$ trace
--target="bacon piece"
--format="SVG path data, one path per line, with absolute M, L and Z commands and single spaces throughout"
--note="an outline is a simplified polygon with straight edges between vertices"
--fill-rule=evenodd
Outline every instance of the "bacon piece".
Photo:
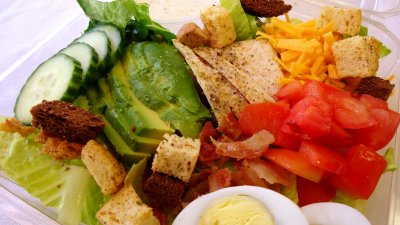
M 252 159 L 250 160 L 245 160 L 243 163 L 246 167 L 252 170 L 256 173 L 258 177 L 262 178 L 270 184 L 277 184 L 275 183 L 281 184 L 288 187 L 291 185 L 290 174 L 289 172 L 278 166 L 265 160 L 257 159 Z
M 235 185 L 244 185 L 257 186 L 261 187 L 268 188 L 267 185 L 264 180 L 263 180 L 259 177 L 257 175 L 254 171 L 246 167 L 244 167 L 232 173 L 232 183 Z
M 199 158 L 201 162 L 211 161 L 220 158 L 216 153 L 215 150 L 215 146 L 212 142 L 210 138 L 210 137 L 214 138 L 218 138 L 219 134 L 210 121 L 207 121 L 204 125 L 199 135 L 199 138 L 201 142 L 201 146 L 200 151 Z
M 220 169 L 215 171 L 209 176 L 208 177 L 209 188 L 209 192 L 213 192 L 223 188 L 230 187 L 231 185 L 231 173 L 229 169 L 227 168 L 223 168 L 225 169 Z
M 269 132 L 265 130 L 261 130 L 249 138 L 243 141 L 237 142 L 225 142 L 217 141 L 212 138 L 212 141 L 216 147 L 216 153 L 222 156 L 227 156 L 232 158 L 241 159 L 248 158 L 246 159 L 251 159 L 260 157 L 264 151 L 268 149 L 269 145 L 275 141 L 274 136 Z
M 220 123 L 217 129 L 219 131 L 231 139 L 237 141 L 235 140 L 239 140 L 239 138 L 242 134 L 242 132 L 239 128 L 238 121 L 234 113 L 233 112 L 229 112 Z

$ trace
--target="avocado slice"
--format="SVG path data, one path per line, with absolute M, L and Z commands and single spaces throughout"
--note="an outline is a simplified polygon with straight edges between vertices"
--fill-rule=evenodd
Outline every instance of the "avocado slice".
M 179 53 L 175 50 L 173 46 L 163 43 L 148 42 L 132 43 L 126 50 L 126 53 L 121 62 L 129 84 L 131 89 L 140 101 L 148 107 L 157 112 L 164 121 L 170 122 L 173 127 L 181 132 L 183 136 L 196 138 L 205 120 L 211 118 L 210 112 L 201 102 L 196 90 L 187 66 L 184 60 Z
M 166 133 L 174 133 L 174 129 L 171 128 L 168 123 L 165 122 L 161 119 L 159 114 L 155 111 L 149 108 L 140 101 L 130 89 L 124 71 L 120 62 L 118 62 L 113 68 L 108 76 L 108 80 L 111 85 L 112 92 L 117 105 L 121 108 L 127 110 L 128 117 L 135 117 L 131 123 L 134 127 L 135 134 L 139 136 L 159 139 L 163 139 L 163 135 Z M 130 111 L 135 111 L 131 114 Z

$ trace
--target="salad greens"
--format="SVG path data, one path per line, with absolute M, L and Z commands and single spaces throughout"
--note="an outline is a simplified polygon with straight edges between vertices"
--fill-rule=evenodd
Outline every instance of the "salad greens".
M 108 198 L 101 193 L 95 181 L 86 168 L 79 166 L 66 164 L 55 160 L 41 151 L 42 145 L 34 142 L 37 132 L 25 138 L 16 133 L 0 132 L 0 169 L 4 171 L 13 181 L 26 190 L 33 196 L 41 200 L 44 205 L 55 208 L 58 214 L 58 220 L 65 224 L 77 224 L 81 223 L 94 224 L 98 224 L 95 215 L 99 208 Z
M 256 32 L 258 28 L 257 26 L 256 17 L 245 13 L 244 9 L 242 8 L 240 0 L 220 0 L 220 2 L 221 6 L 228 10 L 233 20 L 234 25 L 237 36 L 236 41 L 240 41 L 244 40 L 251 39 L 254 37 Z
M 395 158 L 394 147 L 393 149 L 392 147 L 387 149 L 383 157 L 387 162 L 387 166 L 385 172 L 392 172 L 397 170 L 398 168 L 398 167 L 395 162 Z
M 137 3 L 133 0 L 121 0 L 108 2 L 104 2 L 95 0 L 77 0 L 79 4 L 85 13 L 91 20 L 91 24 L 104 23 L 110 23 L 116 25 L 121 31 L 125 31 L 128 24 L 134 19 L 137 24 L 141 24 L 138 26 L 147 28 L 148 30 L 160 35 L 170 42 L 177 36 L 168 30 L 152 20 L 149 15 L 149 6 L 146 4 L 141 4 Z

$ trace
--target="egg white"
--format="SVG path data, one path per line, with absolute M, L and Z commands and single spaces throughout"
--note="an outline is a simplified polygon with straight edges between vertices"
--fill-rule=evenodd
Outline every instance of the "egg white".
M 274 219 L 276 225 L 308 225 L 307 219 L 301 211 L 300 208 L 289 199 L 282 195 L 274 191 L 260 187 L 250 186 L 239 186 L 235 187 L 231 187 L 222 189 L 200 197 L 195 200 L 182 210 L 173 223 L 173 225 L 197 225 L 200 218 L 206 208 L 217 199 L 233 195 L 246 195 L 254 198 L 261 202 L 267 208 Z
M 322 203 L 316 203 L 305 206 L 304 205 L 301 209 L 311 225 L 315 224 L 322 225 L 372 225 L 360 212 L 353 208 L 349 206 L 343 204 L 331 202 L 324 202 Z

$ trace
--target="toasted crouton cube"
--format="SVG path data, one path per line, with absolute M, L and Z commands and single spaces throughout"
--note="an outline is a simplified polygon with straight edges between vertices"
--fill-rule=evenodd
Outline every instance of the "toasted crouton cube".
M 82 160 L 91 174 L 94 178 L 97 184 L 100 186 L 102 193 L 107 194 L 112 194 L 119 190 L 123 184 L 124 180 L 126 176 L 126 172 L 124 168 L 114 157 L 109 151 L 105 145 L 100 144 L 93 140 L 91 140 L 83 147 L 81 155 Z
M 175 177 L 167 175 L 161 173 L 153 172 L 145 183 L 143 187 L 144 192 L 147 194 L 148 200 L 150 206 L 159 208 L 162 207 L 174 207 L 178 206 L 181 202 L 181 197 L 184 192 L 185 188 L 185 183 L 181 180 Z
M 339 78 L 352 77 L 370 77 L 375 75 L 378 69 L 379 65 L 379 52 L 380 44 L 375 38 L 371 37 L 354 36 L 334 43 L 332 47 L 333 53 L 336 63 L 336 67 Z
M 193 171 L 199 155 L 200 149 L 200 141 L 197 139 L 194 140 L 190 138 L 181 137 L 174 135 L 165 134 L 164 137 L 166 140 L 162 141 L 157 148 L 152 165 L 152 170 L 155 172 L 163 173 L 180 179 L 185 182 L 188 182 Z
M 83 146 L 83 145 L 79 143 L 75 142 L 69 142 L 65 140 L 58 138 L 50 137 L 46 136 L 42 131 L 36 138 L 35 141 L 39 143 L 43 144 L 42 151 L 46 154 L 50 156 L 55 160 L 63 160 L 79 158 L 80 157 Z
M 317 28 L 321 28 L 328 24 L 331 21 L 333 21 L 334 28 L 333 30 L 338 33 L 351 35 L 353 36 L 358 34 L 361 26 L 362 18 L 362 14 L 360 9 L 353 8 L 349 8 L 345 9 L 326 6 L 322 8 L 322 9 L 319 17 L 317 21 Z
M 104 225 L 158 225 L 160 224 L 157 218 L 154 217 L 152 210 L 149 206 L 143 204 L 139 197 L 133 188 L 131 184 L 126 185 L 113 196 L 96 214 L 96 218 Z
M 201 29 L 196 23 L 191 22 L 186 24 L 178 31 L 177 36 L 177 40 L 187 46 L 191 48 L 197 47 L 204 46 L 208 45 L 209 41 L 209 38 Z
M 229 11 L 221 7 L 217 6 L 210 6 L 201 11 L 201 19 L 204 25 L 204 31 L 210 39 L 210 47 L 217 48 L 221 48 L 233 43 L 236 39 L 236 34 L 232 18 L 231 17 Z

